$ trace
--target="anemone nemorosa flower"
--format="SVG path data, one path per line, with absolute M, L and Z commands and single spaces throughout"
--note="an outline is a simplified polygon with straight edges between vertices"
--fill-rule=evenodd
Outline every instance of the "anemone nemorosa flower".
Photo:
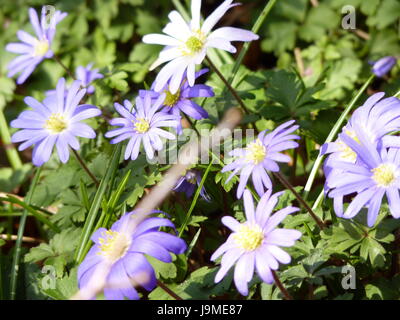
M 193 101 L 194 98 L 205 97 L 213 97 L 214 93 L 212 88 L 203 84 L 197 84 L 191 87 L 190 87 L 185 76 L 177 93 L 173 94 L 169 88 L 169 83 L 160 91 L 166 95 L 163 105 L 164 106 L 162 110 L 168 113 L 175 115 L 177 119 L 181 119 L 180 111 L 188 116 L 197 120 L 208 118 L 208 113 L 203 108 Z M 155 86 L 155 81 L 151 87 L 153 99 L 157 99 L 159 97 L 160 93 L 153 91 Z M 197 79 L 208 71 L 208 69 L 203 69 L 196 73 L 195 78 Z M 178 125 L 176 129 L 178 134 L 183 134 L 182 126 L 180 121 L 178 121 Z M 150 91 L 140 90 L 139 93 L 142 98 L 143 96 Z
M 145 255 L 151 256 L 161 261 L 168 263 L 172 262 L 171 252 L 175 254 L 181 254 L 185 252 L 187 247 L 184 241 L 176 236 L 165 232 L 158 231 L 160 227 L 169 227 L 174 229 L 173 223 L 168 219 L 156 217 L 150 217 L 141 222 L 132 232 L 128 232 L 126 227 L 134 212 L 130 212 L 125 214 L 122 218 L 113 224 L 110 230 L 103 228 L 98 229 L 91 238 L 94 243 L 94 245 L 88 253 L 78 269 L 78 281 L 80 289 L 86 287 L 97 269 L 102 267 L 103 264 L 112 265 L 106 281 L 106 287 L 104 291 L 105 298 L 111 300 L 122 300 L 126 298 L 133 300 L 140 299 L 136 290 L 132 285 L 132 280 L 150 292 L 156 285 L 156 278 L 154 270 Z M 139 280 L 143 274 L 147 275 L 147 281 Z
M 94 86 L 90 84 L 95 80 L 100 79 L 104 77 L 100 72 L 99 74 L 99 69 L 92 69 L 93 65 L 93 63 L 89 63 L 86 67 L 81 66 L 77 67 L 76 72 L 76 79 L 82 81 L 82 86 L 87 88 L 87 93 L 89 94 L 93 94 L 95 90 Z
M 353 218 L 364 206 L 368 206 L 368 226 L 373 226 L 377 218 L 384 195 L 387 197 L 391 214 L 396 218 L 400 218 L 400 198 L 399 194 L 400 182 L 400 153 L 398 148 L 388 148 L 378 147 L 372 144 L 367 138 L 364 130 L 357 125 L 353 126 L 358 138 L 358 142 L 343 132 L 339 138 L 346 143 L 357 155 L 357 163 L 352 163 L 341 161 L 332 161 L 332 165 L 342 172 L 337 175 L 329 175 L 329 186 L 332 190 L 328 194 L 329 197 L 345 196 L 355 193 L 357 194 L 343 214 L 343 208 L 335 208 L 335 211 L 338 216 L 345 218 Z
M 228 154 L 238 158 L 233 162 L 225 166 L 222 170 L 223 172 L 234 170 L 226 182 L 227 184 L 240 170 L 240 182 L 237 191 L 237 198 L 241 197 L 248 181 L 251 174 L 252 180 L 257 193 L 261 196 L 265 193 L 265 189 L 272 189 L 272 183 L 267 171 L 278 172 L 280 168 L 276 162 L 290 162 L 290 157 L 279 152 L 298 147 L 298 143 L 292 140 L 301 138 L 299 136 L 291 134 L 300 127 L 297 125 L 291 125 L 296 121 L 289 121 L 281 125 L 271 132 L 267 134 L 267 130 L 260 132 L 256 140 L 248 144 L 246 148 L 238 148 L 233 150 Z
M 9 70 L 8 77 L 12 77 L 21 71 L 21 73 L 17 80 L 17 84 L 22 84 L 31 74 L 39 63 L 40 63 L 46 58 L 51 58 L 53 54 L 51 46 L 56 30 L 56 25 L 68 14 L 56 11 L 48 23 L 46 19 L 46 8 L 45 5 L 42 9 L 40 23 L 36 11 L 32 8 L 29 9 L 29 17 L 36 36 L 34 37 L 22 30 L 17 31 L 17 36 L 23 43 L 10 43 L 6 46 L 6 50 L 21 55 L 11 61 L 8 67 Z
M 187 198 L 190 198 L 193 194 L 197 188 L 199 186 L 202 179 L 200 172 L 196 170 L 188 170 L 184 176 L 179 179 L 174 189 L 172 189 L 178 192 L 185 192 Z M 204 187 L 205 186 L 203 186 L 200 192 L 200 194 L 206 201 L 210 201 L 210 198 L 207 193 Z
M 54 146 L 56 146 L 59 158 L 62 163 L 66 163 L 69 158 L 69 147 L 77 151 L 80 147 L 77 137 L 89 138 L 92 139 L 97 135 L 91 127 L 80 121 L 101 115 L 101 112 L 97 107 L 87 104 L 79 104 L 86 92 L 86 89 L 80 89 L 80 81 L 74 81 L 65 97 L 65 79 L 61 78 L 58 82 L 55 96 L 50 98 L 45 99 L 42 103 L 31 97 L 25 97 L 24 102 L 34 110 L 23 111 L 16 120 L 11 121 L 11 127 L 23 129 L 15 133 L 12 137 L 12 142 L 16 143 L 24 141 L 19 147 L 20 152 L 34 144 L 33 155 L 33 165 L 40 166 L 49 160 Z
M 142 99 L 139 95 L 136 99 L 136 108 L 126 99 L 123 106 L 118 103 L 114 103 L 117 111 L 123 118 L 116 118 L 111 120 L 110 124 L 114 126 L 121 126 L 121 128 L 112 130 L 106 133 L 107 138 L 115 138 L 111 140 L 111 144 L 115 144 L 128 139 L 129 140 L 125 153 L 125 159 L 131 158 L 133 160 L 137 159 L 142 142 L 148 159 L 153 159 L 155 151 L 163 150 L 163 143 L 160 137 L 172 140 L 176 138 L 175 135 L 159 127 L 171 127 L 176 128 L 178 120 L 175 115 L 168 114 L 159 110 L 162 106 L 165 99 L 165 94 L 161 94 L 156 101 L 152 100 L 152 92 L 147 92 Z
M 255 210 L 252 196 L 249 190 L 244 190 L 244 205 L 247 222 L 241 223 L 229 216 L 222 217 L 222 223 L 233 232 L 228 238 L 226 242 L 217 249 L 212 256 L 210 260 L 214 261 L 222 255 L 221 266 L 215 278 L 216 283 L 220 282 L 231 268 L 235 264 L 234 277 L 234 282 L 239 292 L 244 296 L 248 295 L 248 283 L 253 278 L 254 270 L 256 270 L 261 279 L 271 285 L 274 281 L 271 270 L 277 270 L 279 267 L 279 262 L 285 264 L 290 263 L 291 259 L 290 255 L 279 247 L 291 247 L 302 236 L 300 231 L 289 229 L 275 228 L 290 214 L 299 210 L 290 206 L 278 211 L 272 215 L 271 214 L 278 201 L 279 196 L 284 192 L 277 193 L 271 196 L 271 190 L 263 195 Z
M 382 77 L 385 75 L 396 65 L 397 61 L 395 57 L 391 56 L 387 56 L 380 59 L 373 63 L 372 70 L 374 74 L 378 77 Z
M 193 86 L 189 86 L 186 78 L 184 77 L 177 92 L 173 94 L 170 89 L 169 82 L 162 88 L 161 92 L 167 94 L 163 103 L 164 111 L 179 116 L 181 111 L 190 117 L 197 120 L 208 118 L 208 114 L 202 107 L 195 103 L 192 99 L 202 97 L 213 97 L 214 95 L 213 89 L 209 86 L 202 84 L 197 84 Z M 204 74 L 208 72 L 207 68 L 195 73 L 195 80 Z M 156 82 L 154 82 L 151 88 L 151 91 L 155 89 Z M 144 96 L 142 95 L 148 91 L 141 90 L 139 95 Z M 158 97 L 160 93 L 154 92 L 154 97 Z
M 189 25 L 177 11 L 172 11 L 169 15 L 170 21 L 163 30 L 166 35 L 158 34 L 150 34 L 143 37 L 143 42 L 153 44 L 157 44 L 166 46 L 155 63 L 149 68 L 152 70 L 164 63 L 168 62 L 157 75 L 155 90 L 159 93 L 170 79 L 170 92 L 175 94 L 179 89 L 183 75 L 187 72 L 187 78 L 189 86 L 193 86 L 195 81 L 195 66 L 202 63 L 205 58 L 209 48 L 216 48 L 235 53 L 236 49 L 231 43 L 231 41 L 247 41 L 257 40 L 259 37 L 252 32 L 237 28 L 227 27 L 223 27 L 212 31 L 213 28 L 228 10 L 238 4 L 232 4 L 233 0 L 226 0 L 201 24 L 201 0 L 192 0 L 191 10 L 192 19 Z

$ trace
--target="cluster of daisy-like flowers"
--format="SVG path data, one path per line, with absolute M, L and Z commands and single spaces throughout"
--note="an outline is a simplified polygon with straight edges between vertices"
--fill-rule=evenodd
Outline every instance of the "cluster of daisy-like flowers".
M 322 146 L 321 152 L 328 155 L 324 165 L 326 180 L 325 190 L 329 197 L 334 199 L 334 210 L 339 217 L 352 218 L 358 214 L 364 206 L 368 208 L 368 216 L 367 220 L 368 226 L 372 227 L 376 222 L 384 196 L 386 196 L 391 214 L 396 218 L 400 218 L 400 198 L 399 194 L 400 184 L 400 137 L 393 134 L 400 130 L 400 100 L 394 97 L 383 98 L 385 94 L 381 92 L 373 95 L 361 106 L 353 114 L 336 141 Z M 344 210 L 344 200 L 345 196 L 354 196 L 350 204 Z
M 228 27 L 212 30 L 225 13 L 236 4 L 232 4 L 233 0 L 226 0 L 201 24 L 201 0 L 192 0 L 192 19 L 188 25 L 177 11 L 173 11 L 169 16 L 170 22 L 163 31 L 167 35 L 149 35 L 144 37 L 143 42 L 166 45 L 159 58 L 153 65 L 152 70 L 165 62 L 170 61 L 159 73 L 151 89 L 140 91 L 134 107 L 130 101 L 125 100 L 123 104 L 115 103 L 115 109 L 121 116 L 110 121 L 111 126 L 120 127 L 105 133 L 113 145 L 128 139 L 125 151 L 125 159 L 137 160 L 142 145 L 148 158 L 152 159 L 157 151 L 163 149 L 163 142 L 161 138 L 174 139 L 176 135 L 164 129 L 173 127 L 178 135 L 182 133 L 181 116 L 190 117 L 196 120 L 207 118 L 209 114 L 192 99 L 202 97 L 214 97 L 212 87 L 201 84 L 194 84 L 197 79 L 209 70 L 205 69 L 196 72 L 196 65 L 200 65 L 206 57 L 209 48 L 218 48 L 233 53 L 237 50 L 232 46 L 231 41 L 250 41 L 258 39 L 257 35 L 249 31 Z M 78 269 L 79 287 L 83 288 L 89 284 L 96 270 L 106 263 L 112 265 L 103 294 L 110 299 L 139 299 L 131 280 L 144 272 L 147 276 L 147 281 L 138 284 L 150 291 L 154 288 L 156 281 L 154 271 L 144 255 L 149 255 L 165 262 L 171 262 L 170 252 L 181 255 L 186 249 L 186 244 L 174 235 L 158 231 L 160 227 L 175 227 L 168 219 L 154 217 L 146 219 L 132 231 L 127 232 L 130 218 L 134 213 L 126 214 L 108 230 L 102 228 L 96 231 L 92 237 L 94 245 Z M 21 151 L 33 145 L 33 163 L 37 166 L 41 166 L 50 159 L 54 146 L 62 163 L 66 163 L 70 156 L 70 148 L 77 151 L 80 147 L 77 137 L 93 139 L 96 135 L 93 129 L 81 121 L 101 115 L 101 111 L 96 107 L 82 102 L 86 93 L 92 94 L 95 89 L 92 82 L 103 77 L 96 69 L 92 70 L 93 64 L 89 64 L 86 68 L 81 66 L 76 69 L 76 80 L 68 86 L 62 77 L 58 82 L 56 89 L 46 92 L 46 98 L 41 102 L 31 97 L 25 97 L 24 102 L 33 109 L 22 112 L 18 118 L 11 123 L 14 128 L 23 129 L 13 134 L 12 142 L 24 142 L 18 147 Z M 29 17 L 37 38 L 33 37 L 24 31 L 18 31 L 17 36 L 24 43 L 12 43 L 6 46 L 7 50 L 21 55 L 9 63 L 9 77 L 21 72 L 17 83 L 22 84 L 43 60 L 55 56 L 51 48 L 57 25 L 67 14 L 58 11 L 52 16 L 48 25 L 45 6 L 43 7 L 40 22 L 34 9 L 29 9 Z M 191 196 L 201 180 L 200 172 L 193 169 L 186 172 L 178 182 L 175 190 Z M 203 186 L 200 195 L 206 200 L 210 200 Z
M 222 255 L 221 267 L 214 280 L 219 283 L 231 267 L 236 264 L 234 274 L 234 281 L 239 292 L 243 295 L 248 295 L 248 284 L 251 280 L 255 269 L 262 280 L 269 284 L 274 282 L 273 272 L 278 269 L 279 263 L 288 264 L 291 260 L 290 256 L 279 247 L 290 247 L 301 237 L 301 233 L 295 230 L 275 229 L 284 219 L 289 214 L 299 210 L 293 207 L 287 207 L 271 215 L 282 192 L 271 195 L 273 187 L 269 172 L 276 172 L 280 170 L 277 162 L 290 162 L 290 157 L 282 152 L 297 147 L 298 143 L 294 141 L 301 138 L 293 133 L 299 127 L 292 121 L 287 121 L 268 134 L 266 129 L 260 133 L 256 139 L 247 144 L 246 148 L 236 148 L 229 153 L 235 160 L 223 168 L 222 172 L 233 171 L 225 182 L 227 183 L 236 175 L 240 175 L 237 193 L 238 199 L 243 196 L 246 218 L 246 222 L 240 223 L 231 217 L 226 217 L 222 219 L 223 224 L 233 231 L 226 242 L 214 253 L 211 260 L 215 260 Z M 246 188 L 250 175 L 256 191 L 261 198 L 255 211 L 251 192 Z

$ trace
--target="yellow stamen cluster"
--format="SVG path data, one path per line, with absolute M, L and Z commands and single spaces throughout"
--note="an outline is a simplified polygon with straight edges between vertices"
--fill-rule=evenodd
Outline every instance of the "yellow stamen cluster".
M 134 127 L 136 132 L 141 134 L 145 133 L 149 130 L 150 126 L 149 122 L 145 119 L 143 118 L 138 118 L 136 122 Z
M 247 251 L 252 251 L 260 247 L 264 239 L 264 235 L 262 229 L 257 225 L 250 226 L 242 224 L 239 229 L 239 231 L 234 234 L 233 237 L 236 243 L 242 248 Z
M 166 97 L 164 101 L 164 105 L 171 107 L 175 106 L 178 101 L 179 101 L 181 92 L 178 89 L 177 93 L 173 94 L 168 90 L 165 90 Z
M 376 182 L 379 187 L 387 187 L 391 185 L 397 178 L 396 169 L 395 165 L 388 163 L 384 164 L 382 164 L 375 168 L 370 171 L 373 173 L 372 179 Z
M 191 37 L 189 37 L 181 48 L 181 50 L 183 55 L 192 56 L 200 52 L 204 47 L 206 37 L 205 36 L 200 30 L 196 31 L 195 31 Z
M 256 141 L 249 144 L 246 149 L 247 150 L 246 159 L 247 161 L 252 162 L 257 165 L 258 164 L 264 160 L 267 153 L 267 151 L 265 147 L 262 143 L 260 139 L 257 139 Z
M 124 256 L 128 250 L 130 246 L 131 242 L 125 234 L 115 231 L 109 230 L 102 233 L 102 236 L 99 240 L 100 246 L 100 250 L 97 254 L 102 256 L 106 258 L 112 262 L 116 261 Z
M 45 123 L 44 126 L 44 128 L 48 130 L 49 132 L 53 134 L 57 134 L 63 131 L 68 127 L 67 123 L 62 115 L 58 113 L 53 113 Z
M 49 48 L 49 43 L 47 40 L 43 40 L 39 41 L 37 40 L 35 41 L 34 50 L 34 56 L 36 57 L 43 56 L 48 52 Z

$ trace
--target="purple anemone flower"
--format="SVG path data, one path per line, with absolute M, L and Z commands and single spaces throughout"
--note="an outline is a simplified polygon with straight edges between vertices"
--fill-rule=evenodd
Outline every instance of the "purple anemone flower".
M 158 74 L 156 80 L 155 91 L 160 92 L 169 81 L 172 95 L 178 92 L 183 76 L 186 75 L 189 86 L 193 86 L 195 82 L 195 68 L 205 59 L 207 52 L 210 48 L 215 48 L 227 51 L 231 53 L 236 53 L 236 49 L 230 42 L 235 41 L 249 42 L 260 38 L 253 32 L 237 28 L 228 27 L 224 27 L 211 31 L 227 11 L 238 4 L 232 4 L 233 0 L 226 0 L 208 17 L 201 24 L 201 0 L 192 0 L 191 5 L 192 20 L 188 24 L 178 11 L 172 11 L 168 16 L 170 21 L 163 30 L 163 34 L 149 34 L 143 37 L 143 43 L 163 45 L 165 48 L 160 54 L 158 60 L 149 68 L 152 70 L 161 65 L 168 62 Z
M 365 138 L 376 147 L 380 146 L 385 147 L 400 147 L 400 137 L 389 134 L 400 130 L 400 100 L 394 97 L 390 97 L 383 99 L 385 93 L 381 92 L 375 94 L 368 98 L 364 105 L 355 110 L 349 121 L 342 131 L 343 132 L 357 141 L 359 140 L 353 127 L 357 125 L 364 129 Z M 324 172 L 326 177 L 325 190 L 326 194 L 330 188 L 329 183 L 331 181 L 328 176 L 332 175 L 334 176 L 340 174 L 341 170 L 336 167 L 332 162 L 341 161 L 352 163 L 356 163 L 357 159 L 357 154 L 339 138 L 335 142 L 327 143 L 321 147 L 321 154 L 329 154 L 324 164 Z M 343 199 L 342 195 L 334 198 L 334 206 L 337 212 L 341 211 Z
M 91 127 L 80 121 L 101 115 L 101 112 L 97 107 L 87 104 L 79 104 L 86 92 L 86 89 L 80 89 L 80 81 L 74 81 L 65 98 L 65 79 L 61 78 L 58 82 L 55 96 L 50 98 L 45 99 L 42 103 L 31 97 L 26 97 L 23 101 L 34 110 L 23 111 L 16 120 L 11 121 L 11 127 L 23 129 L 15 133 L 12 137 L 12 142 L 16 143 L 24 141 L 19 147 L 20 152 L 34 144 L 33 155 L 33 165 L 40 166 L 48 161 L 52 153 L 54 146 L 56 146 L 59 158 L 62 163 L 66 163 L 69 158 L 69 147 L 75 150 L 80 149 L 79 140 L 75 137 L 80 137 L 92 139 L 97 135 Z
M 114 103 L 117 111 L 123 118 L 116 118 L 111 120 L 110 124 L 114 126 L 121 126 L 121 128 L 112 130 L 106 133 L 107 138 L 115 138 L 111 140 L 111 144 L 115 144 L 128 139 L 129 140 L 125 153 L 125 159 L 131 158 L 131 160 L 137 159 L 142 142 L 148 159 L 153 159 L 155 151 L 163 150 L 163 143 L 160 137 L 172 140 L 176 138 L 174 134 L 159 128 L 162 127 L 169 127 L 176 128 L 178 120 L 175 115 L 168 114 L 164 112 L 159 111 L 165 99 L 165 94 L 160 95 L 156 101 L 152 100 L 152 92 L 147 92 L 142 99 L 139 95 L 136 99 L 136 110 L 128 100 L 124 100 L 124 107 L 118 103 Z
M 214 93 L 212 88 L 203 84 L 197 84 L 191 87 L 189 85 L 185 76 L 178 91 L 174 95 L 169 88 L 169 81 L 160 92 L 167 94 L 163 103 L 163 111 L 174 115 L 180 119 L 180 112 L 182 112 L 188 116 L 196 120 L 204 119 L 209 117 L 208 113 L 203 108 L 193 101 L 194 98 L 205 97 L 214 97 Z M 195 80 L 208 72 L 208 69 L 203 69 L 195 74 Z M 160 94 L 155 91 L 153 91 L 156 83 L 154 82 L 151 88 L 154 100 L 158 98 Z M 176 127 L 178 135 L 182 133 L 182 126 L 180 120 L 177 129 Z M 141 90 L 139 95 L 142 96 L 149 91 Z
M 395 57 L 391 56 L 386 56 L 388 57 L 384 57 L 373 63 L 372 72 L 378 77 L 382 77 L 385 75 L 396 65 L 397 61 Z
M 328 195 L 332 198 L 339 196 L 341 197 L 355 193 L 357 194 L 349 205 L 343 214 L 343 207 L 336 207 L 335 211 L 338 216 L 349 219 L 354 217 L 364 206 L 368 206 L 368 226 L 372 227 L 376 221 L 384 194 L 387 197 L 391 214 L 396 218 L 400 218 L 400 198 L 399 194 L 400 182 L 400 150 L 397 148 L 389 148 L 377 147 L 369 141 L 365 132 L 360 126 L 353 125 L 358 138 L 358 142 L 343 132 L 339 138 L 346 143 L 357 155 L 357 163 L 352 163 L 341 161 L 332 161 L 332 165 L 342 172 L 337 175 L 329 175 L 329 181 L 328 185 L 331 190 Z
M 225 166 L 221 172 L 233 171 L 225 183 L 228 183 L 240 170 L 240 182 L 237 191 L 237 198 L 241 197 L 249 179 L 250 175 L 252 175 L 253 184 L 257 192 L 261 197 L 264 194 L 266 189 L 272 189 L 272 183 L 267 171 L 278 172 L 280 168 L 276 162 L 290 162 L 290 157 L 281 153 L 282 151 L 298 147 L 298 143 L 292 140 L 301 138 L 299 136 L 291 134 L 300 127 L 297 125 L 291 125 L 296 121 L 292 120 L 285 123 L 279 126 L 274 130 L 267 134 L 267 130 L 261 132 L 256 140 L 248 144 L 246 148 L 238 148 L 231 151 L 229 155 L 239 158 L 233 162 Z
M 364 105 L 355 110 L 348 123 L 344 128 L 342 132 L 357 140 L 358 139 L 353 126 L 357 125 L 363 128 L 367 138 L 372 144 L 376 145 L 380 143 L 385 147 L 400 147 L 400 137 L 387 134 L 400 130 L 400 99 L 393 97 L 383 99 L 385 92 L 380 92 L 373 95 L 367 99 Z M 330 154 L 328 164 L 330 160 L 337 159 L 354 163 L 356 159 L 356 153 L 338 138 L 335 142 L 327 143 L 322 146 L 321 151 L 322 154 Z
M 112 265 L 106 281 L 106 287 L 104 291 L 105 298 L 111 300 L 123 300 L 126 298 L 133 300 L 139 300 L 139 295 L 131 282 L 139 283 L 146 291 L 151 291 L 156 285 L 156 278 L 154 270 L 145 255 L 151 256 L 161 261 L 168 263 L 172 262 L 171 252 L 178 255 L 184 253 L 187 247 L 184 241 L 176 236 L 165 232 L 158 231 L 160 227 L 169 227 L 175 229 L 173 223 L 168 219 L 156 217 L 150 217 L 140 223 L 132 232 L 128 232 L 126 226 L 134 213 L 132 212 L 125 214 L 122 218 L 113 224 L 110 230 L 103 228 L 98 229 L 91 238 L 94 244 L 79 267 L 78 272 L 78 281 L 80 289 L 85 288 L 89 283 L 94 273 L 105 264 Z M 141 280 L 145 274 L 146 281 Z
M 196 189 L 200 184 L 202 179 L 200 172 L 196 170 L 188 170 L 184 176 L 179 179 L 174 189 L 172 189 L 178 192 L 184 192 L 186 193 L 186 197 L 189 198 L 192 196 Z M 200 194 L 206 201 L 210 201 L 210 198 L 205 189 L 203 185 Z
M 7 77 L 11 77 L 20 72 L 21 73 L 17 80 L 17 84 L 21 84 L 24 83 L 38 65 L 46 58 L 51 58 L 53 54 L 51 46 L 56 30 L 56 25 L 68 15 L 66 14 L 56 10 L 49 23 L 46 18 L 46 6 L 43 6 L 41 12 L 41 18 L 40 23 L 36 11 L 32 8 L 29 9 L 29 18 L 36 35 L 36 37 L 34 37 L 22 30 L 17 31 L 17 36 L 23 43 L 10 43 L 6 46 L 6 50 L 10 52 L 16 53 L 21 55 L 12 60 L 8 66 L 9 72 Z
M 290 206 L 278 211 L 272 215 L 271 214 L 278 201 L 279 196 L 284 192 L 277 193 L 271 196 L 271 191 L 269 191 L 262 196 L 256 208 L 254 206 L 253 199 L 249 190 L 244 190 L 244 205 L 247 222 L 241 223 L 229 216 L 222 217 L 222 223 L 234 232 L 228 237 L 227 241 L 218 248 L 211 257 L 212 262 L 222 255 L 221 267 L 216 275 L 215 280 L 216 283 L 220 282 L 231 268 L 235 264 L 234 277 L 234 282 L 239 292 L 244 296 L 248 295 L 248 282 L 252 280 L 255 269 L 263 281 L 269 284 L 274 282 L 272 271 L 279 269 L 279 262 L 285 264 L 290 263 L 291 259 L 290 255 L 279 247 L 292 247 L 296 240 L 300 239 L 302 235 L 300 231 L 289 229 L 276 228 L 285 218 L 286 216 L 299 210 L 300 209 Z
M 87 88 L 87 93 L 89 94 L 93 94 L 95 90 L 94 86 L 90 84 L 96 80 L 104 77 L 100 72 L 99 74 L 99 69 L 93 69 L 92 71 L 93 63 L 91 63 L 86 66 L 88 67 L 79 66 L 76 70 L 76 79 L 82 81 L 82 86 Z
M 97 73 L 99 69 L 95 69 L 91 70 L 91 69 L 93 65 L 91 62 L 86 68 L 81 66 L 79 66 L 76 70 L 76 79 L 80 81 L 81 81 L 81 86 L 85 88 L 86 88 L 88 94 L 93 94 L 95 90 L 94 86 L 89 84 L 94 81 L 94 80 L 103 78 L 104 77 L 101 73 Z M 46 96 L 46 97 L 50 97 L 56 94 L 56 90 L 48 90 L 45 92 Z M 65 90 L 65 96 L 67 95 L 68 89 L 67 87 Z

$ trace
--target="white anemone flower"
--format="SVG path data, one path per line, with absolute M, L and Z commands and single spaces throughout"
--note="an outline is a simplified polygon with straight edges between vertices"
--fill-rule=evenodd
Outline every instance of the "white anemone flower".
M 201 24 L 201 0 L 192 0 L 191 10 L 192 16 L 192 20 L 188 24 L 184 19 L 177 11 L 172 11 L 168 16 L 170 21 L 163 30 L 164 34 L 149 34 L 143 37 L 143 42 L 151 44 L 157 44 L 166 46 L 150 69 L 152 70 L 161 65 L 168 62 L 159 73 L 156 79 L 155 91 L 160 92 L 170 80 L 170 91 L 173 95 L 178 91 L 185 73 L 189 84 L 192 87 L 195 82 L 195 67 L 205 59 L 208 48 L 218 48 L 232 53 L 236 53 L 236 49 L 231 43 L 231 41 L 240 41 L 247 42 L 259 39 L 259 37 L 251 31 L 230 27 L 222 27 L 212 31 L 214 27 L 227 11 L 238 4 L 232 4 L 233 0 L 226 0 Z

